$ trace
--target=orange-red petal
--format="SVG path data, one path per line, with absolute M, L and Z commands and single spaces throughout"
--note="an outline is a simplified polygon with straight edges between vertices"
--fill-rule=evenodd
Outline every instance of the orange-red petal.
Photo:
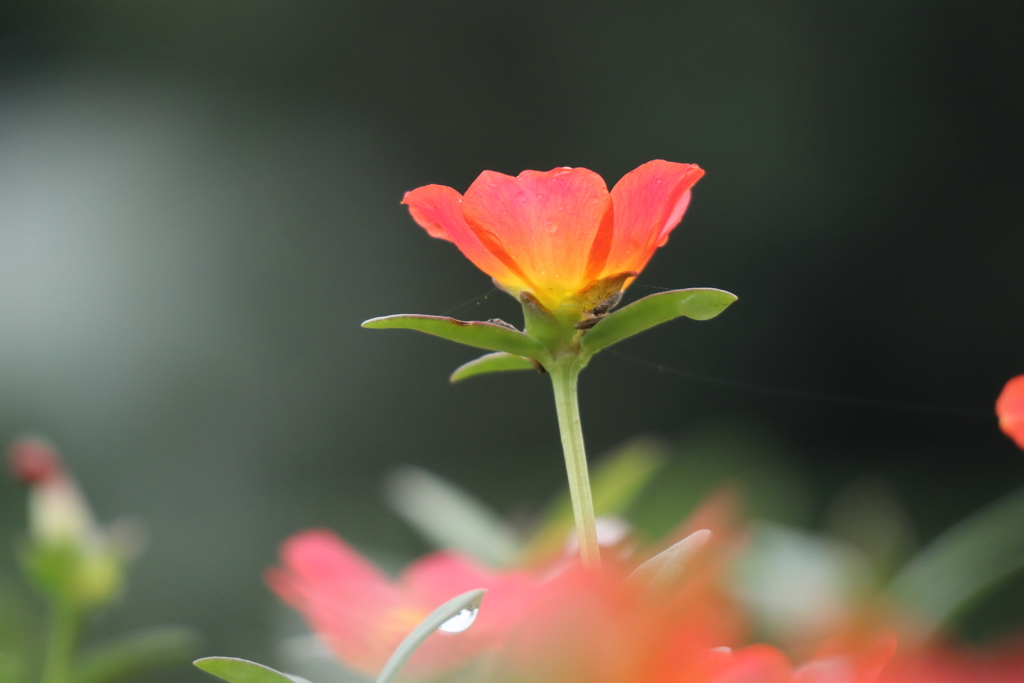
M 603 271 L 605 275 L 628 271 L 640 272 L 644 268 L 656 249 L 667 241 L 669 234 L 681 220 L 690 200 L 689 190 L 705 172 L 696 165 L 655 160 L 644 164 L 624 176 L 611 191 L 614 213 L 614 233 L 608 259 Z
M 408 206 L 413 219 L 433 237 L 453 242 L 468 259 L 481 270 L 502 283 L 514 286 L 520 279 L 514 264 L 510 266 L 500 253 L 496 254 L 489 250 L 467 223 L 462 212 L 463 197 L 453 188 L 440 185 L 427 185 L 405 193 L 402 203 Z
M 1024 374 L 1013 378 L 1007 382 L 996 402 L 996 411 L 1001 429 L 1008 436 L 1021 448 L 1024 449 Z
M 462 201 L 462 211 L 470 227 L 491 251 L 504 253 L 518 268 L 522 288 L 530 289 L 546 306 L 555 307 L 566 297 L 574 295 L 586 286 L 586 273 L 592 245 L 602 223 L 610 209 L 610 197 L 603 179 L 597 173 L 581 168 L 558 168 L 547 172 L 525 171 L 516 177 L 490 171 L 483 172 L 469 188 Z

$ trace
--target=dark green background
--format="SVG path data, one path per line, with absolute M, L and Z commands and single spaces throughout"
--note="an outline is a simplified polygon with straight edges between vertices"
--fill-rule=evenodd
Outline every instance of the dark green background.
M 358 328 L 366 317 L 400 312 L 445 313 L 491 286 L 449 243 L 429 239 L 398 203 L 404 191 L 432 182 L 464 190 L 479 172 L 586 166 L 614 180 L 652 157 L 699 164 L 706 169 L 686 219 L 629 294 L 636 297 L 663 287 L 714 286 L 738 293 L 740 301 L 717 321 L 674 323 L 622 345 L 621 353 L 676 370 L 771 387 L 883 400 L 859 404 L 744 389 L 653 370 L 609 354 L 598 357 L 582 379 L 582 409 L 589 447 L 595 455 L 639 432 L 684 439 L 710 429 L 755 433 L 810 483 L 805 521 L 813 525 L 833 492 L 869 474 L 893 482 L 924 540 L 1024 480 L 1024 456 L 998 432 L 990 408 L 1004 381 L 1024 370 L 1024 4 L 1017 2 L 778 2 L 713 0 L 663 3 L 446 1 L 8 2 L 0 6 L 0 439 L 41 432 L 60 444 L 103 519 L 133 515 L 148 526 L 152 544 L 133 575 L 126 601 L 103 618 L 99 633 L 170 621 L 202 627 L 213 653 L 267 658 L 274 603 L 259 575 L 288 532 L 326 524 L 382 558 L 407 558 L 425 548 L 380 502 L 380 480 L 394 463 L 416 463 L 463 483 L 502 510 L 528 517 L 560 484 L 563 476 L 549 387 L 527 373 L 447 386 L 447 373 L 474 352 L 434 339 Z M 519 321 L 515 302 L 495 292 L 457 314 Z M 21 497 L 6 479 L 0 486 L 5 538 L 22 524 Z M 893 409 L 884 400 L 964 410 Z

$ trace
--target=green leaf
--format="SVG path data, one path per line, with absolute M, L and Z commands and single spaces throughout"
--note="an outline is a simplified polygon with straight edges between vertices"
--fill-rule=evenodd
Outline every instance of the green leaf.
M 397 678 L 405 664 L 420 645 L 443 625 L 456 617 L 465 618 L 464 625 L 459 631 L 464 630 L 472 624 L 486 590 L 476 589 L 460 595 L 446 602 L 431 613 L 405 638 L 389 659 L 375 683 L 392 683 Z M 246 683 L 237 680 L 233 683 Z
M 485 355 L 462 365 L 455 370 L 450 377 L 450 382 L 455 383 L 474 376 L 497 372 L 537 369 L 532 360 L 521 356 L 499 351 Z
M 471 555 L 490 566 L 509 566 L 516 562 L 521 552 L 520 542 L 515 532 L 493 511 L 482 502 L 456 485 L 429 472 L 415 467 L 402 467 L 391 474 L 386 486 L 386 500 L 390 507 L 425 537 L 439 547 L 457 550 Z
M 712 535 L 710 530 L 704 529 L 693 533 L 646 561 L 634 570 L 627 578 L 627 583 L 644 585 L 652 590 L 659 591 L 672 587 L 682 575 L 693 558 L 708 541 Z
M 581 342 L 582 350 L 589 355 L 650 328 L 678 317 L 683 316 L 696 320 L 707 320 L 716 316 L 737 299 L 736 295 L 717 289 L 699 288 L 663 292 L 645 297 L 610 314 L 583 335 Z
M 295 683 L 296 679 L 263 665 L 242 659 L 223 657 L 209 657 L 194 661 L 194 665 L 204 671 L 232 683 Z
M 985 589 L 1024 567 L 1024 490 L 1019 490 L 993 503 L 947 530 L 914 557 L 897 575 L 890 584 L 889 591 L 893 597 L 911 609 L 933 629 L 939 628 Z
M 189 661 L 194 655 L 199 646 L 200 638 L 194 630 L 181 627 L 162 627 L 139 632 L 94 649 L 82 658 L 73 671 L 73 683 L 111 683 L 137 676 L 150 671 Z
M 371 329 L 410 329 L 441 337 L 456 342 L 493 351 L 503 351 L 520 356 L 535 357 L 544 353 L 544 349 L 541 344 L 523 333 L 508 327 L 489 322 L 472 321 L 466 322 L 447 317 L 410 314 L 411 315 L 394 315 L 370 319 L 362 323 L 363 327 Z
M 596 464 L 591 475 L 591 484 L 595 514 L 600 516 L 623 513 L 654 475 L 666 462 L 665 450 L 661 443 L 652 439 L 640 438 L 628 442 Z M 529 544 L 526 553 L 529 563 L 543 562 L 560 551 L 574 527 L 573 509 L 569 495 L 565 491 L 553 505 L 544 522 Z

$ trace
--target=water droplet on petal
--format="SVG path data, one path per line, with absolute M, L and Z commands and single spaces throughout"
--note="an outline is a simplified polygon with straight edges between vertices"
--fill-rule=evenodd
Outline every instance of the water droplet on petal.
M 525 192 L 520 190 L 516 194 L 516 199 L 521 202 L 522 202 L 526 201 L 527 197 Z
M 553 222 L 545 224 L 545 228 L 548 233 L 555 233 L 558 229 L 558 224 Z
M 537 199 L 539 200 L 543 199 L 543 194 L 538 193 L 537 195 Z
M 448 633 L 459 633 L 464 631 L 470 627 L 475 621 L 479 612 L 479 607 L 464 608 L 458 613 L 440 625 L 438 630 Z
M 656 178 L 655 181 L 656 184 L 661 184 L 663 181 L 663 179 L 661 178 Z

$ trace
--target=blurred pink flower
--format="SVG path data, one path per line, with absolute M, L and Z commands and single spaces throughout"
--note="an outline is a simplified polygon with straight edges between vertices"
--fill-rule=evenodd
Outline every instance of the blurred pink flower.
M 449 552 L 432 553 L 412 563 L 396 581 L 391 579 L 333 533 L 326 530 L 308 530 L 286 540 L 281 549 L 281 567 L 268 570 L 266 577 L 269 586 L 282 600 L 303 614 L 310 626 L 341 661 L 353 669 L 376 675 L 405 636 L 433 610 L 460 593 L 479 588 L 487 589 L 479 615 L 472 628 L 458 634 L 437 633 L 421 646 L 403 671 L 411 677 L 424 678 L 452 670 L 482 652 L 500 647 L 508 632 L 530 605 L 538 583 L 533 574 L 521 571 L 498 572 L 487 569 L 468 558 Z

